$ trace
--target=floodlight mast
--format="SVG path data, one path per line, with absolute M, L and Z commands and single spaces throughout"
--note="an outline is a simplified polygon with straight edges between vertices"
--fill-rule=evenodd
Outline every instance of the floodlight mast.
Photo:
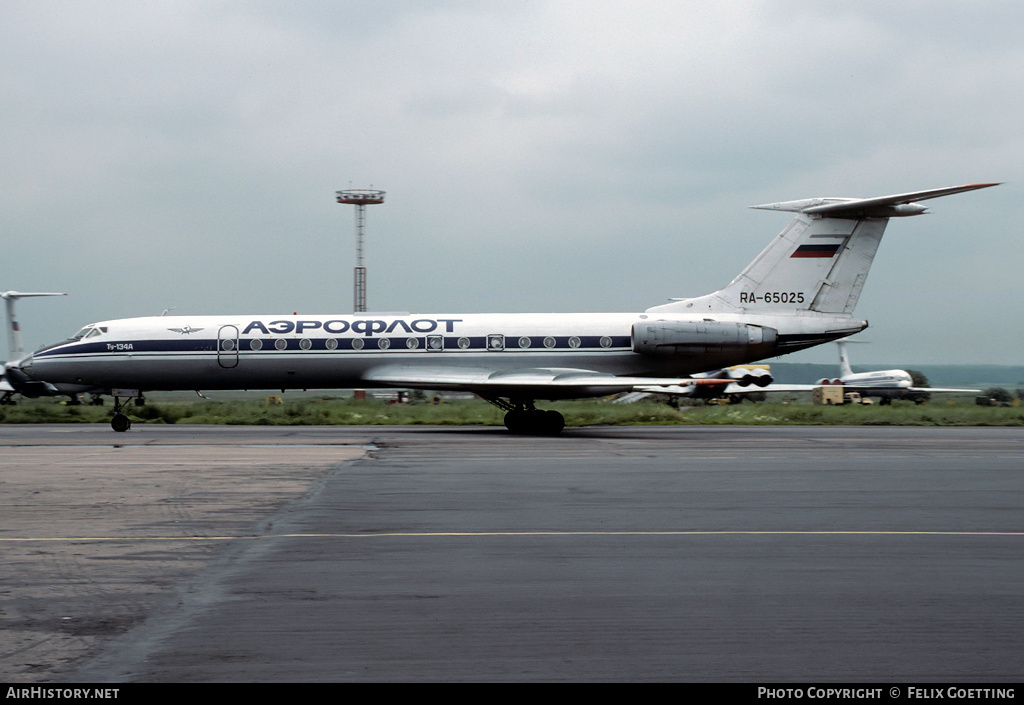
M 354 313 L 366 312 L 366 268 L 364 264 L 364 247 L 365 207 L 369 205 L 380 204 L 384 202 L 385 191 L 359 189 L 355 190 L 345 190 L 336 192 L 337 203 L 356 205 L 356 261 L 354 273 Z

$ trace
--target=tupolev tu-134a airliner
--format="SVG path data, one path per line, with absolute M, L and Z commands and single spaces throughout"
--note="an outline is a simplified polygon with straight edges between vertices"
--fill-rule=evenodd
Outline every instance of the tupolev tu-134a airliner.
M 873 198 L 818 198 L 766 204 L 754 208 L 796 213 L 789 225 L 725 288 L 698 298 L 679 299 L 635 313 L 267 315 L 146 317 L 104 321 L 88 325 L 69 340 L 46 347 L 8 366 L 7 378 L 21 394 L 97 392 L 115 396 L 114 430 L 130 428 L 120 401 L 157 390 L 288 389 L 383 387 L 471 391 L 506 411 L 505 424 L 514 433 L 560 433 L 565 423 L 559 412 L 536 410 L 534 401 L 601 396 L 654 386 L 720 384 L 722 380 L 691 376 L 800 350 L 850 336 L 868 326 L 852 314 L 889 218 L 923 214 L 927 209 L 917 202 L 996 185 L 988 182 Z

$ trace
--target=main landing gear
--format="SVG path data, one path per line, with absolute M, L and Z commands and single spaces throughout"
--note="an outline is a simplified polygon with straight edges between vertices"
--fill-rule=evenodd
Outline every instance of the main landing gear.
M 564 418 L 559 412 L 552 410 L 515 410 L 507 412 L 504 419 L 505 424 L 511 433 L 530 435 L 559 435 L 564 428 L 565 424 Z
M 515 434 L 530 435 L 558 435 L 564 429 L 565 423 L 564 417 L 559 412 L 552 410 L 539 410 L 535 408 L 532 400 L 518 400 L 486 399 L 491 403 L 506 411 L 504 422 L 509 431 Z

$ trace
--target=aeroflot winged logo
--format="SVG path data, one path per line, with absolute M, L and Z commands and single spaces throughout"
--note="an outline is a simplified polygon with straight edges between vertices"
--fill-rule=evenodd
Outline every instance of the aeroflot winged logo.
M 397 319 L 390 321 L 379 319 L 359 319 L 350 321 L 339 319 L 323 321 L 315 320 L 277 320 L 264 323 L 258 320 L 250 322 L 242 331 L 243 336 L 257 330 L 264 335 L 275 334 L 302 333 L 319 329 L 331 334 L 342 334 L 350 331 L 358 335 L 369 337 L 381 333 L 391 333 L 397 330 L 407 333 L 430 333 L 436 331 L 442 324 L 445 332 L 449 333 L 453 332 L 455 324 L 463 319 L 430 319 L 424 318 L 408 321 Z
M 202 328 L 194 328 L 188 325 L 185 326 L 180 328 L 172 328 L 166 329 L 170 331 L 179 333 L 183 335 L 187 335 L 205 330 Z

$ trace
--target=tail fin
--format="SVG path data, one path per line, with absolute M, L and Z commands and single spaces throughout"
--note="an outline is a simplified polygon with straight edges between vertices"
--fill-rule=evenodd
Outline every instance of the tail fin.
M 21 343 L 20 328 L 16 320 L 14 304 L 18 299 L 29 297 L 54 296 L 65 296 L 65 293 L 52 293 L 5 291 L 0 293 L 0 297 L 5 303 L 8 326 L 8 339 L 9 347 L 8 360 L 13 361 L 23 357 L 25 352 Z
M 998 185 L 994 183 L 979 183 L 868 199 L 832 198 L 817 198 L 752 206 L 759 209 L 796 212 L 795 218 L 741 274 L 722 290 L 699 298 L 678 300 L 652 308 L 649 312 L 684 313 L 750 311 L 760 313 L 796 313 L 810 311 L 836 315 L 851 314 L 856 304 L 889 218 L 923 214 L 927 209 L 917 201 Z
M 837 341 L 836 343 L 839 353 L 839 362 L 840 378 L 846 378 L 853 374 L 851 365 L 849 361 L 847 348 L 846 346 L 848 341 Z

